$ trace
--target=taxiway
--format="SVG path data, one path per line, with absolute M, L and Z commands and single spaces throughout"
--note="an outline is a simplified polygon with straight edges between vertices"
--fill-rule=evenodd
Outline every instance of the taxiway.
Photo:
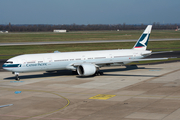
M 180 106 L 180 62 L 174 62 L 172 63 L 167 63 L 152 65 L 141 65 L 136 68 L 126 68 L 123 66 L 119 67 L 101 68 L 105 75 L 92 77 L 79 77 L 75 75 L 72 75 L 70 71 L 59 71 L 59 73 L 46 73 L 42 72 L 30 73 L 24 73 L 20 74 L 21 78 L 21 81 L 14 81 L 14 75 L 9 72 L 0 72 L 0 105 L 14 104 L 11 106 L 0 108 L 0 116 L 1 120 L 11 120 L 18 119 L 25 120 L 23 119 L 34 120 L 54 119 L 61 120 L 102 120 L 106 119 L 119 120 L 167 120 L 171 119 L 174 120 L 180 120 Z
M 88 40 L 80 41 L 59 41 L 43 42 L 17 42 L 11 43 L 13 42 L 9 43 L 1 43 L 0 46 L 10 46 L 14 45 L 12 46 L 21 45 L 41 45 L 56 44 L 72 44 L 87 43 L 105 43 L 120 42 L 136 42 L 137 40 L 138 39 L 135 39 L 131 40 L 98 40 L 86 41 Z M 171 38 L 167 39 L 151 39 L 148 41 L 173 41 L 180 40 L 180 38 Z

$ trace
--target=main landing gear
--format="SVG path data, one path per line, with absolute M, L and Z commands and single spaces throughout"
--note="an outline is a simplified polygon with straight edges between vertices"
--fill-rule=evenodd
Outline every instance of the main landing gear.
M 95 71 L 97 72 L 93 75 L 98 76 L 103 75 L 103 72 L 98 70 L 99 71 Z
M 99 70 L 101 69 L 97 68 L 96 67 L 96 71 L 94 75 L 94 76 L 98 76 L 103 75 L 103 72 Z
M 15 74 L 15 80 L 19 81 L 20 80 L 19 75 L 19 73 L 15 72 L 12 73 Z

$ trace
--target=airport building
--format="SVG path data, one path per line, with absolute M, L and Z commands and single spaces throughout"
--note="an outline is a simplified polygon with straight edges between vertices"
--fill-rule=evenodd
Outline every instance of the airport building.
M 60 33 L 64 33 L 68 31 L 66 30 L 53 30 L 53 32 Z
M 8 31 L 3 30 L 1 31 L 0 32 L 1 33 L 8 33 Z

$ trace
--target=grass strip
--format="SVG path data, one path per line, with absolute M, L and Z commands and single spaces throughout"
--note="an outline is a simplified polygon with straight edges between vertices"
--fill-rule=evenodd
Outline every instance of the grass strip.
M 14 56 L 16 56 L 22 54 L 27 54 L 44 53 L 51 53 L 58 50 L 58 51 L 62 52 L 79 51 L 87 51 L 98 50 L 102 50 L 121 49 L 130 49 L 134 46 L 135 42 L 127 42 L 129 43 L 123 42 L 120 42 L 116 43 L 90 43 L 72 44 L 66 44 L 48 45 L 34 45 L 16 46 L 0 46 L 0 59 L 8 59 Z M 159 51 L 169 51 L 171 50 L 176 51 L 180 51 L 180 41 L 161 41 L 155 42 L 157 41 L 155 41 L 149 42 L 148 47 L 148 49 L 150 49 L 154 51 L 152 52 Z
M 63 33 L 44 32 L 40 32 L 26 33 L 27 32 L 21 33 L 16 33 L 0 34 L 0 43 L 20 42 L 35 42 L 60 41 L 78 41 L 103 40 L 125 40 L 134 39 L 138 39 L 144 30 L 127 30 L 123 31 L 82 31 Z M 176 38 L 180 38 L 180 31 L 168 30 L 152 30 L 150 39 Z

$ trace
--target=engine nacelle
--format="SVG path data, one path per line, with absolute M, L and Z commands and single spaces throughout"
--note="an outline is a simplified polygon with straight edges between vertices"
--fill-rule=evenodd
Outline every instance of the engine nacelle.
M 80 76 L 90 76 L 94 74 L 95 74 L 96 71 L 96 67 L 92 64 L 90 64 L 86 63 L 88 64 L 85 63 L 77 67 L 77 71 Z

